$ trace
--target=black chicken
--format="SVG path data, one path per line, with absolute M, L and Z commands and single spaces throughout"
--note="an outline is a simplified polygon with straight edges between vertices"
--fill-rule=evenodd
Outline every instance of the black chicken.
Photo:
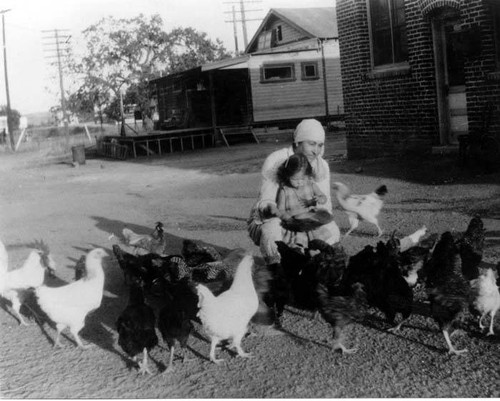
M 344 334 L 344 328 L 354 320 L 362 317 L 364 313 L 365 295 L 361 284 L 357 283 L 353 285 L 345 280 L 345 276 L 347 261 L 347 256 L 343 248 L 338 244 L 332 246 L 320 240 L 313 240 L 309 242 L 309 250 L 320 250 L 319 254 L 314 255 L 310 263 L 315 266 L 316 274 L 316 289 L 317 303 L 321 316 L 332 326 L 334 343 L 333 348 L 335 350 L 339 349 L 341 352 L 350 353 L 356 352 L 356 348 L 347 349 L 343 344 Z
M 137 355 L 142 352 L 143 356 L 142 362 L 138 361 L 139 369 L 139 373 L 144 374 L 146 373 L 151 374 L 147 364 L 148 358 L 148 352 L 158 344 L 158 338 L 155 329 L 155 315 L 153 309 L 145 304 L 143 290 L 139 285 L 133 284 L 130 287 L 130 292 L 128 304 L 117 320 L 116 325 L 119 336 L 118 343 L 126 354 L 132 358 L 136 362 Z
M 333 330 L 334 350 L 338 349 L 344 353 L 353 353 L 358 350 L 355 348 L 346 348 L 343 343 L 344 337 L 344 328 L 354 320 L 362 317 L 364 312 L 364 305 L 366 301 L 366 297 L 361 284 L 357 283 L 351 289 L 343 285 L 346 283 L 339 283 L 339 285 L 328 290 L 325 285 L 318 284 L 317 291 L 320 306 L 319 309 L 320 313 L 324 320 L 332 326 Z
M 178 260 L 183 259 L 176 255 L 166 256 L 161 256 L 157 254 L 151 253 L 140 255 L 134 255 L 122 250 L 116 243 L 112 248 L 119 265 L 123 272 L 126 284 L 135 283 L 141 285 L 148 295 L 161 295 L 163 291 L 162 287 L 163 283 L 160 279 L 167 273 L 167 267 L 171 264 L 175 264 L 179 266 L 186 266 Z
M 458 350 L 453 347 L 450 338 L 450 330 L 454 330 L 459 324 L 465 315 L 469 305 L 472 300 L 471 288 L 469 283 L 464 276 L 462 272 L 460 253 L 459 249 L 450 232 L 444 232 L 434 250 L 431 258 L 424 268 L 424 272 L 426 276 L 426 287 L 430 303 L 431 314 L 438 324 L 442 331 L 449 349 L 449 353 L 453 353 L 458 355 L 467 351 L 467 349 Z
M 167 343 L 170 351 L 169 363 L 166 372 L 171 372 L 173 369 L 173 362 L 175 347 L 179 345 L 182 351 L 182 358 L 185 359 L 185 349 L 191 332 L 193 328 L 192 320 L 199 321 L 197 317 L 198 307 L 198 296 L 194 284 L 188 277 L 184 277 L 177 281 L 166 283 L 164 305 L 159 314 L 158 323 L 158 327 L 162 335 L 163 340 Z
M 478 267 L 482 260 L 485 236 L 485 231 L 483 223 L 479 216 L 474 216 L 469 223 L 467 229 L 461 238 L 457 242 L 461 259 L 462 268 L 462 272 L 465 278 L 470 281 L 479 277 L 479 267 Z
M 313 266 L 309 266 L 310 256 L 297 248 L 290 247 L 282 241 L 277 241 L 276 244 L 281 257 L 281 268 L 277 268 L 273 280 L 272 286 L 275 303 L 275 307 L 278 320 L 281 316 L 286 304 L 293 304 L 302 309 L 315 310 L 317 306 L 317 299 L 315 295 L 317 282 L 316 277 L 316 270 Z
M 402 324 L 411 314 L 413 306 L 413 293 L 406 280 L 404 279 L 399 267 L 398 256 L 397 249 L 380 241 L 375 249 L 371 246 L 367 246 L 357 254 L 351 257 L 346 272 L 346 285 L 352 286 L 356 283 L 362 284 L 363 289 L 366 294 L 366 299 L 368 304 L 381 310 L 385 315 L 389 323 L 393 325 L 398 312 L 402 315 L 402 319 L 397 325 L 390 328 L 389 331 L 395 331 L 399 330 Z

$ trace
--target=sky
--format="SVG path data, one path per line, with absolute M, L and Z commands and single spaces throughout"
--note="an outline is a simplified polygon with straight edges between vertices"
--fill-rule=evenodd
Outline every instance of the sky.
M 77 43 L 82 31 L 105 17 L 112 16 L 117 19 L 135 17 L 142 13 L 146 16 L 160 14 L 167 32 L 176 27 L 191 27 L 201 32 L 206 32 L 209 38 L 213 40 L 220 38 L 228 50 L 235 51 L 235 43 L 232 22 L 224 22 L 232 19 L 231 10 L 233 5 L 239 10 L 239 0 L 49 0 L 0 0 L 0 11 L 11 10 L 4 13 L 7 72 L 11 108 L 19 111 L 22 115 L 31 113 L 48 111 L 50 107 L 60 103 L 59 78 L 56 67 L 50 65 L 54 60 L 49 57 L 56 53 L 49 50 L 50 37 L 55 29 L 66 35 L 72 35 L 69 44 Z M 246 19 L 258 19 L 246 23 L 249 42 L 270 8 L 335 7 L 335 0 L 245 0 Z M 4 53 L 0 51 L 0 105 L 6 105 L 6 93 L 4 63 Z M 240 50 L 244 47 L 241 23 L 238 28 L 238 42 Z

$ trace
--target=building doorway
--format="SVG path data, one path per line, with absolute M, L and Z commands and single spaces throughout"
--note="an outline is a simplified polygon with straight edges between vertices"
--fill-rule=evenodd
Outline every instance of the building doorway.
M 434 52 L 436 63 L 436 77 L 441 145 L 452 145 L 458 143 L 458 136 L 468 132 L 467 102 L 466 97 L 464 63 L 465 58 L 464 54 L 463 39 L 464 33 L 461 29 L 461 25 L 458 11 L 450 8 L 440 10 L 433 19 L 432 24 L 433 32 Z

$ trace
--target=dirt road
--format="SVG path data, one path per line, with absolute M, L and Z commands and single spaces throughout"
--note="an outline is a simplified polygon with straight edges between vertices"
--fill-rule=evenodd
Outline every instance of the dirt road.
M 359 346 L 358 354 L 342 355 L 331 351 L 331 332 L 327 325 L 291 308 L 285 312 L 284 325 L 286 335 L 271 337 L 258 336 L 246 338 L 242 346 L 256 356 L 245 361 L 226 351 L 220 352 L 227 362 L 217 366 L 208 361 L 209 344 L 200 334 L 190 338 L 191 362 L 176 361 L 176 371 L 170 374 L 163 373 L 169 353 L 163 343 L 152 352 L 154 376 L 139 376 L 130 366 L 116 342 L 115 320 L 125 305 L 128 293 L 120 270 L 111 253 L 105 263 L 106 291 L 101 307 L 90 315 L 81 334 L 84 341 L 95 345 L 88 351 L 76 349 L 70 336 L 63 338 L 63 348 L 53 348 L 55 330 L 47 324 L 39 325 L 32 319 L 30 327 L 19 326 L 6 304 L 0 312 L 0 391 L 4 398 L 189 398 L 374 397 L 500 397 L 500 319 L 495 323 L 496 335 L 486 339 L 472 321 L 466 334 L 454 338 L 458 347 L 469 347 L 469 352 L 462 357 L 448 355 L 445 342 L 435 322 L 427 316 L 416 314 L 399 335 L 387 334 L 382 316 L 374 311 L 361 323 L 353 324 L 347 331 L 347 344 Z M 173 253 L 178 253 L 183 238 L 200 239 L 225 251 L 240 247 L 259 253 L 246 234 L 245 220 L 258 192 L 260 165 L 268 152 L 283 145 L 263 143 L 175 154 L 161 158 L 120 161 L 93 159 L 75 169 L 66 161 L 46 164 L 24 155 L 1 155 L 0 218 L 0 235 L 8 249 L 11 266 L 19 266 L 28 253 L 27 244 L 40 237 L 49 243 L 58 266 L 55 284 L 72 281 L 75 263 L 82 254 L 95 246 L 109 250 L 119 240 L 111 234 L 118 234 L 126 226 L 140 233 L 148 233 L 157 221 L 163 221 Z M 390 189 L 380 223 L 387 234 L 397 229 L 397 236 L 406 235 L 425 224 L 431 232 L 465 229 L 472 214 L 481 213 L 487 230 L 485 260 L 500 260 L 500 174 L 478 175 L 458 170 L 450 160 L 347 162 L 340 157 L 344 149 L 339 139 L 327 154 L 335 179 L 348 183 L 356 193 L 368 192 L 383 182 Z M 376 242 L 374 227 L 361 223 L 359 231 L 343 243 L 350 254 Z M 347 230 L 347 217 L 339 209 L 333 213 L 343 231 Z

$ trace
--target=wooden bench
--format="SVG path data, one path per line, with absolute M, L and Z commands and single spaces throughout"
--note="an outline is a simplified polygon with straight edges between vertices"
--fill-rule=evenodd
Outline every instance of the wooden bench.
M 220 127 L 219 130 L 221 136 L 226 146 L 230 147 L 228 139 L 233 136 L 243 137 L 247 137 L 253 139 L 256 143 L 260 143 L 252 127 L 250 126 L 235 126 L 233 127 Z

